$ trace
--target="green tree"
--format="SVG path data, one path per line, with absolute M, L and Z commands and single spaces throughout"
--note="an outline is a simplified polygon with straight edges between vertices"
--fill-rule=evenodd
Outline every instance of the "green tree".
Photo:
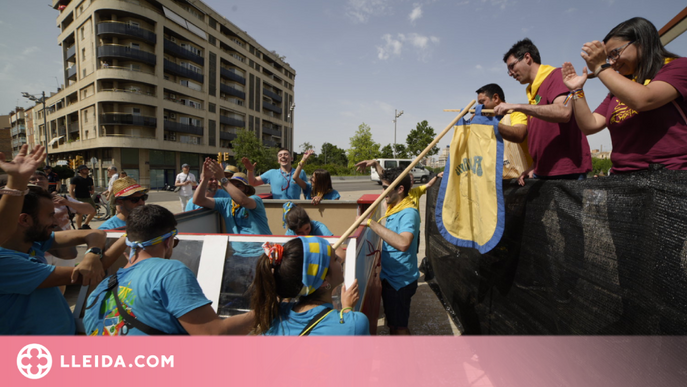
M 346 151 L 330 143 L 326 142 L 322 144 L 321 151 L 314 161 L 315 163 L 323 165 L 328 164 L 335 164 L 339 165 L 344 166 L 348 165 L 348 159 L 346 155 Z
M 610 168 L 612 168 L 612 163 L 610 159 L 592 158 L 592 170 L 591 175 L 598 175 L 600 174 L 607 175 Z
M 392 144 L 386 144 L 381 150 L 381 154 L 380 152 L 379 158 L 394 158 L 394 154 Z
M 237 167 L 244 169 L 241 160 L 244 157 L 248 157 L 253 163 L 257 163 L 255 174 L 271 169 L 276 168 L 277 164 L 277 158 L 276 156 L 278 148 L 266 148 L 258 139 L 253 132 L 245 129 L 237 131 L 237 137 L 232 142 Z
M 415 129 L 411 130 L 406 139 L 407 149 L 408 155 L 412 157 L 416 157 L 436 138 L 436 134 L 433 128 L 429 126 L 427 121 L 425 120 L 419 123 L 418 123 Z M 439 152 L 439 148 L 435 146 L 425 155 L 428 156 L 434 155 Z
M 399 158 L 404 159 L 411 158 L 411 157 L 408 152 L 408 150 L 404 144 L 394 144 L 394 150 L 395 158 Z
M 352 166 L 358 162 L 365 160 L 377 158 L 379 152 L 380 144 L 374 142 L 369 125 L 362 123 L 358 128 L 354 136 L 350 138 L 350 147 L 347 151 L 348 161 L 348 165 Z
M 313 147 L 309 142 L 304 142 L 304 143 L 300 145 L 300 147 L 302 151 L 302 153 L 305 153 L 306 151 L 314 149 L 314 145 Z

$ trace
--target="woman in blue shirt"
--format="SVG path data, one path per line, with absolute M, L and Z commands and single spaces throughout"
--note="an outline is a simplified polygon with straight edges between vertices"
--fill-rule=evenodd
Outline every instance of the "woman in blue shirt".
M 295 173 L 294 172 L 293 180 L 302 188 L 305 199 L 311 200 L 314 205 L 319 204 L 321 200 L 339 200 L 341 196 L 337 191 L 333 189 L 330 173 L 324 169 L 318 169 L 314 170 L 309 183 L 300 178 L 300 173 L 306 161 L 315 151 L 309 150 L 304 153 L 303 157 L 299 163 Z
M 286 235 L 300 235 L 329 236 L 333 236 L 333 233 L 322 223 L 318 221 L 312 221 L 305 210 L 301 207 L 290 202 L 288 202 L 283 205 L 283 225 L 287 230 Z
M 332 290 L 343 281 L 343 265 L 326 240 L 315 236 L 300 237 L 291 240 L 283 245 L 264 243 L 265 252 L 258 261 L 255 278 L 252 286 L 254 290 L 251 300 L 251 306 L 255 313 L 255 324 L 253 329 L 256 334 L 265 335 L 369 335 L 369 321 L 365 315 L 352 309 L 359 300 L 357 279 L 349 289 L 344 286 L 341 293 L 342 311 L 335 310 L 332 304 Z

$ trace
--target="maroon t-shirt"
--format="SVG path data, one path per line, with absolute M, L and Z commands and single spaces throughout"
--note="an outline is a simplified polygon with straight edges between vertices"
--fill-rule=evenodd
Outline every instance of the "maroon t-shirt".
M 611 158 L 613 165 L 613 173 L 620 173 L 647 169 L 650 164 L 664 164 L 670 170 L 687 170 L 687 124 L 674 104 L 670 102 L 658 108 L 649 111 L 637 112 L 629 108 L 615 97 L 609 94 L 594 112 L 604 116 L 611 135 L 613 148 Z M 662 67 L 651 82 L 662 81 L 674 87 L 680 95 L 675 101 L 687 115 L 687 58 L 677 58 Z
M 535 168 L 534 173 L 541 176 L 554 176 L 590 172 L 592 167 L 590 149 L 586 137 L 577 126 L 574 116 L 566 123 L 553 123 L 529 116 L 527 128 L 528 132 L 528 144 L 530 153 L 534 161 Z M 561 70 L 557 68 L 549 74 L 540 87 L 536 97 L 538 101 L 537 105 L 545 105 L 552 104 L 556 97 L 569 93 L 569 89 L 563 84 Z

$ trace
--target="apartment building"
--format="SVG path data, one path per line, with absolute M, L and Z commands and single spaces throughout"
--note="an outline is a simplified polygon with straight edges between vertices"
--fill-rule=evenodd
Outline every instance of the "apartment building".
M 63 163 L 80 155 L 92 167 L 96 184 L 104 185 L 108 166 L 114 165 L 150 188 L 172 184 L 181 164 L 187 163 L 197 176 L 204 157 L 216 157 L 218 152 L 232 152 L 232 143 L 238 129 L 245 128 L 254 132 L 266 147 L 293 147 L 293 108 L 295 70 L 276 53 L 267 50 L 246 33 L 200 1 L 166 0 L 53 0 L 53 7 L 58 11 L 57 24 L 60 30 L 57 42 L 63 47 L 64 87 L 47 99 L 47 142 L 51 163 Z M 35 142 L 45 142 L 41 104 L 34 107 Z
M 16 156 L 23 145 L 27 143 L 25 112 L 23 108 L 17 106 L 16 110 L 10 113 L 10 122 L 11 144 L 12 153 L 11 154 L 12 158 Z
M 8 160 L 12 154 L 12 141 L 11 134 L 10 115 L 0 115 L 0 150 L 6 157 Z

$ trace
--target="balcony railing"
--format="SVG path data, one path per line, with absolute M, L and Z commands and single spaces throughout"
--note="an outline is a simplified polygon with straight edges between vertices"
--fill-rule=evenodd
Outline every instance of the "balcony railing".
M 204 67 L 204 57 L 201 56 L 185 48 L 184 48 L 169 40 L 165 39 L 164 42 L 164 51 L 179 57 L 190 60 Z
M 221 83 L 220 84 L 220 91 L 223 93 L 238 97 L 242 99 L 245 99 L 245 92 L 236 89 L 228 85 Z
M 66 136 L 66 126 L 59 126 L 58 129 L 58 135 L 61 136 Z
M 111 21 L 104 21 L 97 25 L 97 35 L 106 34 L 114 34 L 128 36 L 138 38 L 146 41 L 152 44 L 156 44 L 156 35 L 154 32 L 126 23 Z
M 204 78 L 203 74 L 196 72 L 181 66 L 166 59 L 164 61 L 164 70 L 173 74 L 194 80 L 200 83 L 204 83 Z
M 145 51 L 127 46 L 117 45 L 104 45 L 98 47 L 98 58 L 104 58 L 113 57 L 130 59 L 149 64 L 154 66 L 156 63 L 156 58 L 155 54 Z
M 263 101 L 263 108 L 270 110 L 276 113 L 280 114 L 282 113 L 282 109 L 279 107 L 265 101 Z
M 75 65 L 67 69 L 67 78 L 69 79 L 76 76 L 77 68 L 77 66 Z
M 67 59 L 69 59 L 75 56 L 76 51 L 76 47 L 77 46 L 73 45 L 67 49 Z
M 220 139 L 223 140 L 229 140 L 229 141 L 233 140 L 237 138 L 237 135 L 233 133 L 222 131 L 220 131 Z
M 203 127 L 199 126 L 195 126 L 167 120 L 164 120 L 164 130 L 176 132 L 193 134 L 203 136 Z
M 233 126 L 238 127 L 245 128 L 245 121 L 240 120 L 235 118 L 220 115 L 220 122 L 221 124 Z
M 107 113 L 100 115 L 100 125 L 131 125 L 140 126 L 157 127 L 157 119 L 154 117 L 122 113 Z
M 76 132 L 78 133 L 79 131 L 79 126 L 78 122 L 75 122 L 68 125 L 68 131 L 70 134 Z
M 263 134 L 269 134 L 273 136 L 282 137 L 281 130 L 273 128 L 269 126 L 263 126 L 262 129 Z
M 282 102 L 282 97 L 277 94 L 266 88 L 263 88 L 263 94 L 269 97 L 278 102 Z
M 277 145 L 277 143 L 276 142 L 271 140 L 263 139 L 262 141 L 264 146 L 269 147 L 276 147 Z
M 220 67 L 220 75 L 231 80 L 235 81 L 244 85 L 246 84 L 246 79 L 230 70 L 223 67 Z

